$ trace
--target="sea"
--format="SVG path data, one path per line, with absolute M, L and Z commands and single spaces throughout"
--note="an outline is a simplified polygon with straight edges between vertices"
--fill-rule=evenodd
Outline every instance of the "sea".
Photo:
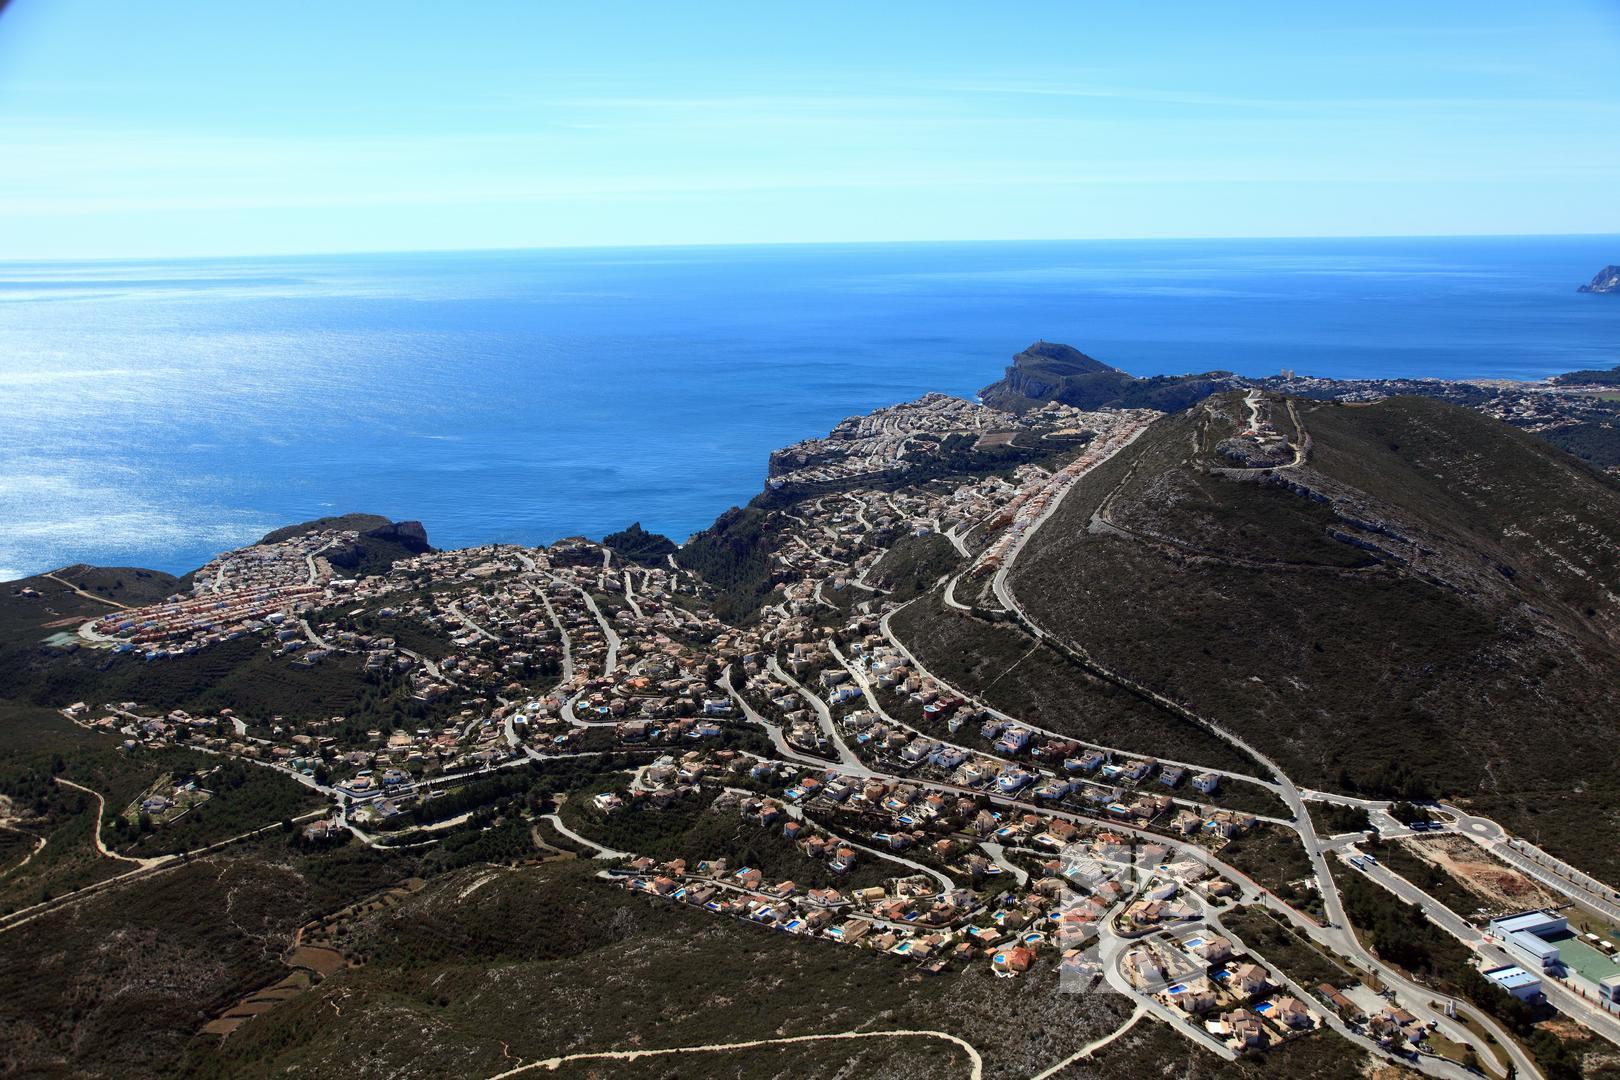
M 0 581 L 80 562 L 186 571 L 279 525 L 353 510 L 421 520 L 439 547 L 603 535 L 635 521 L 680 540 L 761 490 L 770 450 L 826 432 L 842 418 L 935 391 L 970 396 L 999 376 L 1013 354 L 1037 339 L 1065 342 L 1136 375 L 1211 370 L 1348 377 L 1539 378 L 1571 369 L 1620 365 L 1620 297 L 1575 292 L 1605 263 L 1620 262 L 1620 237 L 1587 237 L 868 244 L 519 251 L 102 262 L 0 262 Z

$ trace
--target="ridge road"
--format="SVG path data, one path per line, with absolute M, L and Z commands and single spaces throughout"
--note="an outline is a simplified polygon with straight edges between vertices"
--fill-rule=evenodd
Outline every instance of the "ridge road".
M 1014 595 L 1008 581 L 1010 571 L 1027 544 L 1077 486 L 1071 482 L 1011 546 L 991 585 L 1006 610 L 1035 638 L 1057 642 L 1103 676 L 1211 732 L 1262 765 L 1276 780 L 1275 792 L 1295 815 L 1295 826 L 1316 877 L 1327 920 L 1321 926 L 1302 916 L 1308 936 L 1334 951 L 1351 958 L 1389 985 L 1400 989 L 1411 1012 L 1438 1025 L 1460 1043 L 1473 1047 L 1481 1060 L 1493 1059 L 1488 1047 L 1480 1045 L 1477 1036 L 1425 1004 L 1435 994 L 1404 977 L 1366 951 L 1348 924 L 1341 898 L 1300 792 L 1276 763 L 1227 729 L 1094 660 L 1084 648 L 1047 633 L 1028 613 Z M 1520 1076 L 1539 1078 L 1543 1075 L 1520 1045 L 1493 1019 L 1479 1010 L 1470 1010 L 1470 1017 L 1507 1051 Z M 1141 434 L 1138 429 L 1097 466 L 1113 458 Z M 1296 915 L 1286 904 L 1283 910 Z

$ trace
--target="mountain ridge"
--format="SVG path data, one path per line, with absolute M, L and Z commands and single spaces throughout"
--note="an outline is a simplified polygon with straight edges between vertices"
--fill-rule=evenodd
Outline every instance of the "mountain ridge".
M 1240 468 L 1220 449 L 1247 426 L 1238 395 L 1222 395 L 1158 422 L 1103 475 L 1082 482 L 1030 543 L 1009 582 L 1037 622 L 1143 682 L 1249 738 L 1304 783 L 1388 796 L 1452 796 L 1471 801 L 1513 825 L 1572 836 L 1583 828 L 1620 840 L 1620 819 L 1611 812 L 1620 784 L 1587 765 L 1620 752 L 1607 712 L 1620 667 L 1620 488 L 1539 440 L 1460 407 L 1424 398 L 1394 398 L 1369 406 L 1298 402 L 1302 431 L 1286 431 L 1291 441 L 1310 439 L 1309 459 L 1299 468 Z M 1272 417 L 1284 415 L 1281 399 L 1271 399 Z
M 1002 379 L 983 388 L 978 396 L 987 405 L 1020 414 L 1049 400 L 1083 409 L 1148 407 L 1168 411 L 1184 408 L 1218 390 L 1247 386 L 1248 382 L 1230 372 L 1214 371 L 1198 374 L 1138 378 L 1069 346 L 1040 340 L 1014 356 Z

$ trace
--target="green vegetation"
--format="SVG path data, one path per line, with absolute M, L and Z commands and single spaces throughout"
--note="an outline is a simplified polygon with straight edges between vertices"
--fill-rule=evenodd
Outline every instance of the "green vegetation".
M 4 709 L 0 715 L 8 741 L 0 751 L 0 791 L 19 816 L 20 827 L 48 842 L 27 865 L 0 878 L 0 912 L 8 912 L 66 894 L 130 869 L 134 865 L 100 855 L 94 844 L 98 808 L 94 796 L 56 781 L 60 776 L 106 796 L 109 817 L 125 806 L 165 771 L 168 762 L 153 755 L 124 753 L 112 738 L 81 731 L 63 718 L 48 712 Z M 105 840 L 115 842 L 109 829 Z
M 138 606 L 163 600 L 177 590 L 178 580 L 173 576 L 162 572 L 130 567 L 100 567 L 78 564 L 54 572 L 54 578 L 67 582 L 81 590 L 97 595 L 127 606 Z M 111 610 L 103 604 L 102 610 Z
M 219 841 L 297 817 L 328 804 L 325 799 L 280 773 L 236 760 L 222 760 L 204 755 L 178 752 L 160 755 L 178 769 L 187 768 L 213 796 L 172 821 L 148 830 L 118 814 L 121 808 L 109 802 L 110 828 L 104 828 L 104 840 L 118 851 L 143 858 L 197 849 Z M 185 774 L 169 772 L 177 778 Z
M 936 532 L 921 537 L 908 534 L 902 537 L 877 561 L 868 579 L 891 590 L 889 600 L 905 601 L 931 590 L 941 577 L 958 569 L 963 559 L 949 540 Z
M 1349 918 L 1381 958 L 1403 968 L 1442 991 L 1463 997 L 1507 1026 L 1524 1043 L 1550 1080 L 1577 1080 L 1584 1075 L 1594 1075 L 1600 1066 L 1611 1076 L 1620 1074 L 1609 1056 L 1607 1046 L 1583 1034 L 1567 1039 L 1541 1022 L 1547 1019 L 1551 1010 L 1527 1005 L 1487 981 L 1472 964 L 1469 950 L 1425 918 L 1417 906 L 1406 903 L 1360 875 L 1345 871 L 1336 874 Z M 1593 1055 L 1592 1069 L 1588 1071 L 1582 1058 Z
M 258 544 L 271 544 L 321 530 L 353 531 L 360 535 L 349 547 L 330 551 L 325 556 L 334 566 L 356 574 L 384 574 L 395 562 L 429 550 L 425 533 L 418 522 L 393 522 L 383 516 L 360 513 L 352 513 L 320 518 L 274 530 L 262 538 Z
M 1163 376 L 1137 378 L 1083 354 L 1070 346 L 1040 341 L 1015 356 L 1004 378 L 980 391 L 981 400 L 993 407 L 1022 412 L 1048 401 L 1056 401 L 1083 409 L 1147 407 L 1172 413 L 1187 408 L 1215 392 L 1234 385 L 1234 377 L 1228 372 L 1211 372 L 1199 375 Z
M 162 599 L 178 588 L 179 582 L 169 574 L 128 568 L 99 568 L 77 565 L 58 570 L 53 576 L 42 575 L 0 584 L 0 662 L 37 650 L 40 643 L 57 635 L 72 635 L 83 622 L 116 611 L 117 605 L 136 606 Z M 97 600 L 75 592 L 75 588 L 110 601 Z
M 1465 972 L 1473 972 L 1467 949 L 1428 920 L 1417 906 L 1406 902 L 1359 874 L 1333 867 L 1348 917 L 1364 933 L 1367 944 L 1383 959 L 1444 988 L 1459 988 Z M 1506 996 L 1494 987 L 1489 988 L 1494 996 Z
M 1372 829 L 1370 817 L 1365 809 L 1332 803 L 1309 803 L 1306 807 L 1312 818 L 1315 829 L 1319 836 L 1333 836 L 1354 832 L 1366 832 Z
M 1547 428 L 1536 434 L 1595 468 L 1605 469 L 1620 465 L 1620 424 L 1614 416 L 1608 416 L 1601 419 L 1582 419 Z M 1620 394 L 1610 393 L 1599 395 L 1608 401 L 1620 401 Z
M 1434 820 L 1428 810 L 1407 800 L 1397 800 L 1390 805 L 1389 814 L 1397 821 L 1406 825 Z
M 1145 755 L 1159 755 L 1240 772 L 1258 772 L 1258 766 L 1209 733 L 1083 670 L 1058 651 L 1035 643 L 1012 624 L 990 622 L 946 607 L 938 594 L 928 595 L 895 614 L 890 622 L 895 633 L 930 671 L 955 686 L 972 688 L 979 698 L 1011 715 L 1039 717 L 1041 725 L 1077 738 Z
M 766 827 L 744 819 L 736 808 L 714 809 L 716 792 L 708 790 L 686 797 L 670 809 L 603 812 L 581 799 L 566 803 L 562 816 L 571 828 L 611 848 L 664 861 L 683 857 L 694 870 L 698 862 L 724 858 L 733 871 L 749 867 L 761 870 L 767 885 L 790 879 L 802 889 L 826 887 L 848 888 L 865 886 L 913 873 L 908 867 L 861 852 L 855 869 L 845 876 L 834 875 L 825 862 L 805 856 L 782 832 L 783 820 Z
M 1454 877 L 1414 853 L 1408 845 L 1410 841 L 1374 842 L 1361 844 L 1363 849 L 1376 857 L 1386 869 L 1407 879 L 1463 918 L 1475 917 L 1476 909 L 1483 903 L 1483 898 L 1469 889 Z
M 81 732 L 65 720 L 47 713 L 25 721 L 14 716 L 6 732 L 16 738 L 26 729 L 37 732 L 35 745 L 19 741 L 0 753 L 0 793 L 23 813 L 27 834 L 46 838 L 46 846 L 24 867 L 0 879 L 0 912 L 6 912 L 69 893 L 132 868 L 134 864 L 102 856 L 95 848 L 96 798 L 57 780 L 70 780 L 105 797 L 102 840 L 113 851 L 142 858 L 195 849 L 305 813 L 323 803 L 288 777 L 264 768 L 188 750 L 122 750 L 113 738 Z M 171 822 L 154 825 L 149 815 L 124 812 L 160 779 L 197 776 L 214 796 Z
M 675 553 L 678 546 L 669 538 L 660 534 L 646 532 L 637 521 L 627 528 L 604 537 L 602 544 L 624 559 L 644 565 L 665 565 L 669 554 Z
M 245 636 L 185 655 L 150 664 L 132 654 L 114 656 L 86 649 L 69 656 L 50 656 L 0 641 L 0 698 L 32 706 L 58 708 L 77 701 L 96 703 L 135 700 L 145 709 L 163 712 L 180 708 L 196 716 L 212 715 L 229 706 L 249 722 L 267 723 L 275 715 L 297 724 L 343 715 L 362 731 L 376 726 L 385 729 L 434 721 L 450 709 L 448 701 L 432 707 L 412 700 L 406 675 L 393 672 L 364 672 L 360 656 L 336 653 L 310 668 L 292 667 L 286 657 L 276 657 L 260 638 Z
M 1616 757 L 1620 739 L 1600 704 L 1620 673 L 1620 617 L 1598 585 L 1620 577 L 1620 489 L 1536 438 L 1462 407 L 1426 399 L 1396 397 L 1366 408 L 1296 402 L 1313 444 L 1309 468 L 1281 481 L 1213 475 L 1185 453 L 1191 439 L 1205 445 L 1235 422 L 1239 401 L 1213 397 L 1204 409 L 1163 419 L 1126 451 L 1079 482 L 1017 563 L 1010 584 L 1038 623 L 1085 647 L 1097 660 L 1253 740 L 1300 784 L 1353 786 L 1366 793 L 1408 799 L 1487 792 L 1476 805 L 1516 831 L 1532 831 L 1601 875 L 1620 868 L 1620 823 L 1605 811 L 1620 798 L 1620 778 L 1588 764 Z M 1521 752 L 1525 730 L 1545 726 L 1560 736 L 1535 754 Z M 1110 516 L 1129 536 L 1091 529 L 1092 514 L 1111 492 Z M 1288 486 L 1298 482 L 1327 493 L 1331 503 Z
M 142 716 L 234 710 L 250 734 L 338 736 L 315 775 L 342 768 L 336 750 L 377 746 L 369 729 L 469 727 L 530 685 L 551 687 L 558 664 L 520 659 L 536 638 L 450 646 L 431 612 L 458 583 L 416 573 L 428 614 L 380 618 L 375 597 L 337 627 L 388 634 L 429 658 L 459 652 L 458 691 L 430 707 L 413 701 L 403 674 L 367 672 L 345 652 L 302 670 L 249 636 L 160 663 L 74 647 L 69 633 L 80 620 L 176 587 L 165 575 L 74 567 L 0 597 L 0 794 L 14 828 L 0 831 L 0 912 L 53 899 L 53 909 L 7 938 L 0 973 L 4 1068 L 24 1074 L 179 1075 L 480 1075 L 553 1054 L 894 1026 L 957 1031 L 985 1052 L 987 1077 L 1030 1077 L 1121 1022 L 1130 1004 L 1117 994 L 1059 994 L 1050 955 L 1020 980 L 994 980 L 981 956 L 963 973 L 925 980 L 910 961 L 774 932 L 619 888 L 573 849 L 540 815 L 556 810 L 580 835 L 658 860 L 723 860 L 805 888 L 866 886 L 912 871 L 866 850 L 846 877 L 802 853 L 777 822 L 756 825 L 712 785 L 654 810 L 650 799 L 610 814 L 591 800 L 671 745 L 619 749 L 611 727 L 592 728 L 581 741 L 589 756 L 487 771 L 374 827 L 380 850 L 343 834 L 307 837 L 291 821 L 322 801 L 286 776 L 230 757 L 177 747 L 124 749 L 122 737 L 86 732 L 53 712 L 66 703 L 136 701 Z M 1315 443 L 1309 469 L 1267 476 L 1213 472 L 1215 449 L 1247 422 L 1236 398 L 1213 398 L 1208 411 L 1166 418 L 1134 447 L 1085 478 L 1016 568 L 1014 586 L 1040 622 L 1097 654 L 1095 666 L 1003 622 L 948 609 L 933 586 L 963 563 L 947 537 L 871 534 L 861 543 L 889 546 L 872 575 L 904 601 L 893 628 L 934 673 L 1014 715 L 1122 751 L 1253 773 L 1260 767 L 1200 725 L 1122 685 L 1134 679 L 1253 740 L 1299 780 L 1392 797 L 1403 821 L 1424 814 L 1414 801 L 1459 793 L 1506 822 L 1534 822 L 1541 842 L 1570 844 L 1599 873 L 1620 825 L 1592 812 L 1620 795 L 1620 780 L 1580 767 L 1620 748 L 1600 704 L 1619 669 L 1620 621 L 1604 593 L 1620 568 L 1620 489 L 1536 441 L 1441 405 L 1394 400 L 1365 410 L 1306 403 L 1298 420 L 1272 399 L 1278 428 Z M 1461 945 L 1364 877 L 1342 879 L 1348 914 L 1383 958 L 1504 1018 L 1557 1080 L 1606 1067 L 1596 1040 L 1571 1040 L 1481 980 Z M 844 483 L 766 491 L 681 547 L 634 524 L 605 540 L 626 561 L 655 566 L 673 555 L 724 619 L 743 624 L 790 574 L 775 565 L 789 507 Z M 966 1056 L 948 1044 L 873 1042 L 567 1068 L 564 1074 L 653 1076 L 847 1073 L 888 1078 L 963 1070 Z M 1327 1031 L 1229 1065 L 1147 1020 L 1091 1062 L 1100 1075 L 1360 1076 L 1367 1058 Z M 1226 385 L 1223 375 L 1140 381 L 1059 346 L 1024 353 L 1002 390 L 1025 403 L 1064 392 L 1094 403 L 1190 402 Z M 297 927 L 409 877 L 410 887 L 343 913 L 328 932 L 352 965 L 219 1043 L 196 1029 L 245 993 L 279 979 Z M 915 438 L 904 469 L 861 485 L 913 487 L 1066 460 L 1081 440 L 1035 435 L 984 448 L 973 434 Z M 1320 913 L 1307 856 L 1291 829 L 1264 821 L 1219 855 L 1296 907 Z M 1300 982 L 1347 984 L 1354 975 L 1260 906 L 1227 913 L 1232 931 Z M 419 525 L 351 514 L 276 531 L 267 542 L 321 527 L 355 530 L 361 538 L 331 561 L 363 574 L 427 548 Z M 66 780 L 107 797 L 102 837 L 118 853 L 148 859 L 271 828 L 213 855 L 189 856 L 87 896 L 70 894 L 134 866 L 96 850 L 97 799 Z M 1373 848 L 1387 864 L 1467 914 L 1468 889 L 1399 846 Z M 1285 817 L 1282 801 L 1254 783 L 1225 779 L 1213 805 Z M 864 592 L 827 590 L 812 625 L 838 631 Z M 1362 810 L 1313 805 L 1324 834 L 1367 829 Z M 773 752 L 760 731 L 732 726 L 702 747 Z M 144 812 L 141 801 L 190 783 L 210 794 Z M 1561 738 L 1520 754 L 1524 725 L 1556 725 Z M 563 542 L 556 559 L 595 565 L 600 549 Z M 895 713 L 938 735 L 941 724 L 898 702 Z M 809 822 L 854 837 L 846 811 Z M 664 690 L 661 658 L 646 650 L 638 662 Z M 627 605 L 610 592 L 595 599 L 609 617 Z M 235 738 L 228 723 L 203 722 L 204 733 Z M 1106 497 L 1113 531 L 1092 525 Z
M 391 522 L 389 518 L 380 515 L 361 513 L 327 516 L 275 529 L 261 538 L 257 544 L 266 545 L 325 530 L 366 532 L 388 526 Z
M 1296 908 L 1319 916 L 1321 911 L 1320 895 L 1315 888 L 1297 883 L 1313 877 L 1310 861 L 1297 834 L 1287 827 L 1260 821 L 1249 833 L 1231 840 L 1217 852 L 1220 857 Z
M 1584 369 L 1555 376 L 1550 379 L 1552 383 L 1562 385 L 1601 385 L 1620 386 L 1620 366 L 1608 369 Z
M 1191 788 L 1185 781 L 1175 792 L 1178 797 L 1222 809 L 1229 809 L 1257 815 L 1290 819 L 1292 815 L 1287 806 L 1273 791 L 1253 782 L 1222 776 L 1214 794 L 1206 796 Z
M 1314 1080 L 1363 1080 L 1374 1062 L 1368 1053 L 1330 1029 L 1289 1041 L 1268 1051 L 1246 1055 L 1231 1063 L 1224 1060 L 1160 1022 L 1140 1022 L 1128 1032 L 1095 1054 L 1083 1075 L 1122 1080 L 1146 1076 L 1172 1076 L 1195 1080 L 1261 1080 L 1273 1077 L 1310 1077 Z
M 1358 978 L 1284 922 L 1259 905 L 1247 905 L 1222 915 L 1221 920 L 1253 950 L 1273 962 L 1287 975 L 1308 991 L 1325 982 L 1343 989 Z
M 513 1063 L 580 1051 L 691 1045 L 787 1035 L 892 1028 L 940 1028 L 966 1037 L 985 1055 L 987 1078 L 1032 1076 L 1122 1022 L 1129 1007 L 1117 994 L 1061 994 L 1051 965 L 1011 982 L 995 980 L 983 962 L 966 974 L 922 980 L 907 961 L 823 941 L 799 939 L 623 890 L 594 878 L 600 864 L 579 860 L 502 872 L 468 893 L 481 869 L 445 876 L 395 907 L 367 915 L 349 929 L 345 940 L 363 962 L 241 1029 L 221 1044 L 193 1043 L 185 1074 L 281 1075 L 285 1072 L 490 1075 Z M 814 1056 L 764 1060 L 822 1063 L 804 1075 L 822 1073 L 827 1060 L 870 1062 L 873 1076 L 896 1078 L 959 1060 L 918 1043 L 893 1046 L 873 1041 Z M 708 1057 L 671 1059 L 681 1075 L 726 1075 L 733 1062 Z M 619 1075 L 599 1062 L 596 1075 Z
M 774 586 L 769 556 L 777 547 L 778 522 L 767 511 L 752 506 L 728 510 L 708 529 L 696 534 L 676 555 L 676 561 L 682 567 L 695 573 L 718 592 L 711 606 L 718 617 L 733 623 L 755 618 L 764 598 Z
M 0 954 L 0 1014 L 5 1017 L 6 1068 L 22 1074 L 170 1076 L 206 1016 L 245 993 L 287 973 L 278 960 L 282 948 L 300 922 L 401 877 L 398 869 L 373 856 L 306 859 L 289 853 L 278 833 L 275 839 L 165 871 L 45 915 L 23 930 L 6 931 Z
M 830 1062 L 836 1062 L 843 1075 L 873 1080 L 894 1080 L 919 1075 L 948 1078 L 969 1075 L 970 1061 L 964 1050 L 943 1040 L 896 1036 L 889 1039 L 822 1041 L 741 1049 L 706 1054 L 647 1057 L 636 1060 L 585 1060 L 568 1063 L 546 1076 L 569 1080 L 600 1080 L 610 1068 L 612 1080 L 679 1080 L 696 1075 L 715 1080 L 754 1080 L 761 1077 L 815 1077 L 825 1073 Z

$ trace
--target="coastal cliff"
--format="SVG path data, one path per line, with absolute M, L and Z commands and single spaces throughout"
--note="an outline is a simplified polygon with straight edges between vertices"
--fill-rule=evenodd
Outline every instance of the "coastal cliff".
M 1620 293 L 1620 265 L 1611 264 L 1606 266 L 1595 275 L 1590 282 L 1579 287 L 1577 291 L 1581 293 Z
M 980 390 L 980 398 L 986 405 L 1019 413 L 1051 400 L 1082 409 L 1144 407 L 1177 412 L 1219 391 L 1245 387 L 1250 383 L 1229 372 L 1217 371 L 1195 374 L 1138 378 L 1087 355 L 1070 346 L 1041 340 L 1014 356 L 1002 379 Z

